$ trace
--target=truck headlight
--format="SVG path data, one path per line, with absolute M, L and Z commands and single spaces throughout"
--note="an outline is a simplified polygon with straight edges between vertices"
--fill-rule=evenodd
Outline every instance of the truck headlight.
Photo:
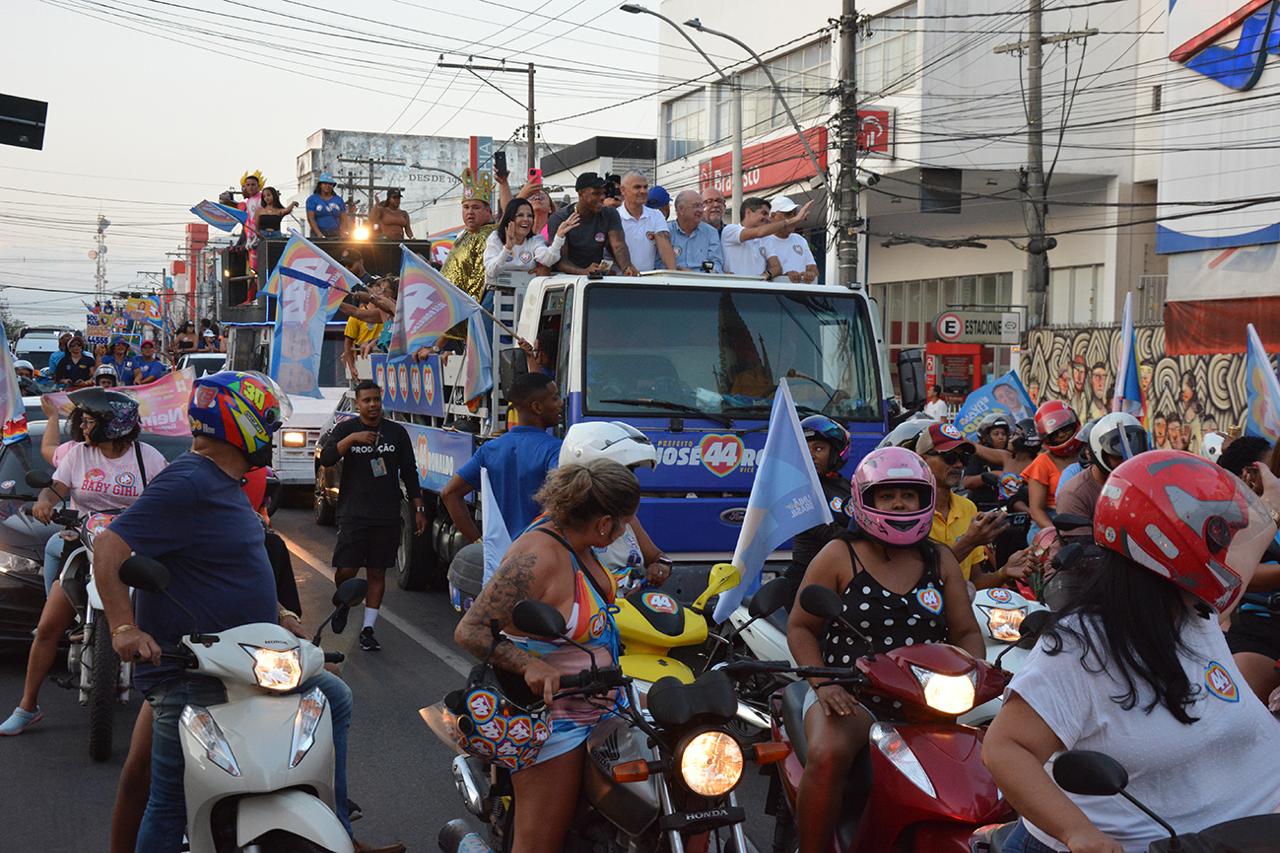
M 930 708 L 946 714 L 957 715 L 962 714 L 972 709 L 975 698 L 975 686 L 976 673 L 954 676 L 945 675 L 916 666 L 911 666 L 911 670 L 923 689 L 926 702 Z
M 237 777 L 241 776 L 241 771 L 229 745 L 217 724 L 208 710 L 200 706 L 188 705 L 182 710 L 181 723 L 204 749 L 207 758 L 230 775 Z
M 687 742 L 679 754 L 679 765 L 682 778 L 691 791 L 703 797 L 716 798 L 724 795 L 735 787 L 742 775 L 744 760 L 741 748 L 733 737 L 723 731 L 709 730 L 696 735 Z
M 301 680 L 301 662 L 298 648 L 279 650 L 243 645 L 243 649 L 250 654 L 254 661 L 253 672 L 258 687 L 275 692 L 288 692 L 297 688 Z
M 281 443 L 283 447 L 290 448 L 303 448 L 307 445 L 306 432 L 299 430 L 286 430 L 282 432 Z
M 997 641 L 1009 643 L 1017 642 L 1020 638 L 1020 627 L 1026 615 L 1026 610 L 1022 608 L 983 608 L 987 614 L 987 629 L 990 636 Z
M 296 767 L 306 755 L 314 743 L 315 733 L 323 716 L 327 703 L 326 697 L 320 689 L 316 686 L 302 696 L 294 719 L 289 764 L 290 769 Z

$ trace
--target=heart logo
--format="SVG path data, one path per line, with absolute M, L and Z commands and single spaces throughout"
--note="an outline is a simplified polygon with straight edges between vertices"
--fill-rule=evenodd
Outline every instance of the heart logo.
M 922 607 L 935 615 L 941 613 L 943 606 L 943 600 L 941 594 L 934 588 L 930 587 L 918 591 L 916 598 Z
M 420 368 L 415 367 L 411 372 L 411 379 L 412 395 L 416 405 L 420 399 L 422 394 L 422 373 Z
M 408 379 L 408 367 L 404 364 L 400 364 L 397 369 L 397 377 L 400 393 L 407 400 L 410 395 L 410 387 Z
M 1230 673 L 1218 661 L 1211 661 L 1205 670 L 1204 681 L 1210 693 L 1221 700 L 1232 703 L 1238 702 L 1240 698 L 1239 691 Z
M 743 443 L 741 439 L 734 435 L 710 434 L 702 438 L 699 446 L 701 462 L 711 473 L 722 478 L 736 470 L 742 457 Z
M 432 405 L 435 397 L 434 376 L 434 371 L 431 364 L 427 364 L 423 370 L 423 382 L 426 401 L 428 405 Z

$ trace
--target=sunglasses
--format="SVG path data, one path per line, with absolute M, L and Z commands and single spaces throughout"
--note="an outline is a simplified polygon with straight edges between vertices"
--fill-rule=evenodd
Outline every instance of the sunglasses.
M 966 463 L 974 452 L 966 447 L 958 448 L 942 453 L 935 451 L 930 451 L 928 455 L 940 457 L 947 465 L 954 465 L 958 463 Z

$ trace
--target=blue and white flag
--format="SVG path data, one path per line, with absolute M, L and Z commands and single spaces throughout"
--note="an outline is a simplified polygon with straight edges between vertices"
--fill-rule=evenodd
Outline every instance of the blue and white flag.
M 26 439 L 28 434 L 24 403 L 22 397 L 20 383 L 14 366 L 15 360 L 10 350 L 4 328 L 0 324 L 0 419 L 3 429 L 3 444 L 11 444 Z
M 236 208 L 202 199 L 196 206 L 191 208 L 190 212 L 209 224 L 226 232 L 231 232 L 238 225 L 244 225 L 247 221 L 247 213 Z
M 1132 306 L 1132 293 L 1126 294 L 1121 333 L 1121 350 L 1115 374 L 1116 378 L 1112 407 L 1112 412 L 1126 412 L 1143 420 L 1143 402 L 1137 357 L 1136 336 L 1133 319 Z
M 486 468 L 481 467 L 480 472 L 481 486 L 480 490 L 481 504 L 482 538 L 484 559 L 483 584 L 487 585 L 500 564 L 503 557 L 511 545 L 512 539 L 491 486 Z
M 464 356 L 464 402 L 469 403 L 489 391 L 493 388 L 492 356 L 492 348 L 486 324 L 480 315 L 472 314 L 468 319 L 468 334 Z
M 1001 413 L 1015 422 L 1034 416 L 1035 407 L 1016 372 L 1011 371 L 969 394 L 958 411 L 953 423 L 970 441 L 975 441 L 983 418 L 993 413 Z
M 786 380 L 781 379 L 775 395 L 762 459 L 759 463 L 732 561 L 743 577 L 739 585 L 720 595 L 714 614 L 715 622 L 724 622 L 739 605 L 746 594 L 757 588 L 766 559 L 774 550 L 796 535 L 817 526 L 832 523 L 832 517 L 816 470 L 812 461 Z
M 1247 334 L 1245 371 L 1246 405 L 1243 431 L 1245 435 L 1260 437 L 1273 442 L 1280 438 L 1280 383 L 1271 361 L 1253 325 L 1247 324 Z

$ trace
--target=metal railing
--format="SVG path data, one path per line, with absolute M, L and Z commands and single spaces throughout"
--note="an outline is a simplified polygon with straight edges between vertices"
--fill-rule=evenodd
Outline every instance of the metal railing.
M 1163 323 L 1163 310 L 1166 300 L 1168 279 L 1168 275 L 1140 275 L 1135 289 L 1137 300 L 1135 322 L 1142 324 Z

